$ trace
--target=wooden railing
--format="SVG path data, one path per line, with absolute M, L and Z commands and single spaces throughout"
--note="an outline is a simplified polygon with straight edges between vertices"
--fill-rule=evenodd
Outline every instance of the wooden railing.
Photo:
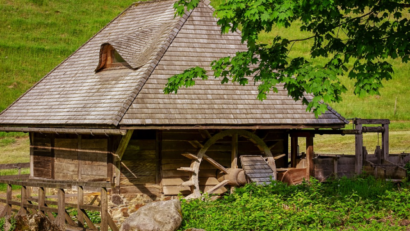
M 108 226 L 114 231 L 119 230 L 108 213 L 108 197 L 107 188 L 111 188 L 111 182 L 77 182 L 42 180 L 26 179 L 14 180 L 0 179 L 0 183 L 7 184 L 7 189 L 6 198 L 0 198 L 0 202 L 5 204 L 5 209 L 1 212 L 0 217 L 11 216 L 13 206 L 19 207 L 19 214 L 24 215 L 30 213 L 34 213 L 39 212 L 47 216 L 49 220 L 57 225 L 64 230 L 66 226 L 83 227 L 83 228 L 88 227 L 87 230 L 98 230 L 85 211 L 97 211 L 101 213 L 100 231 L 108 231 Z M 84 187 L 99 188 L 100 194 L 100 205 L 98 206 L 84 204 Z M 71 203 L 66 203 L 66 195 L 65 190 L 70 188 L 73 186 L 77 186 L 77 204 Z M 21 186 L 21 201 L 14 201 L 12 195 L 12 185 L 17 185 Z M 46 188 L 57 189 L 57 201 L 49 200 L 50 197 L 46 197 Z M 70 216 L 66 208 L 77 208 L 77 223 Z M 32 187 L 38 188 L 38 197 L 32 197 L 31 192 Z M 58 214 L 55 218 L 54 214 Z

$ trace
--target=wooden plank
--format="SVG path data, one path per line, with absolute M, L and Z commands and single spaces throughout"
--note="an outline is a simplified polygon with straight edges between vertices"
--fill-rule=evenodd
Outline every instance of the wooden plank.
M 11 203 L 12 199 L 12 186 L 11 184 L 7 184 L 6 202 L 6 206 L 5 211 L 6 209 L 6 215 L 11 216 L 12 214 L 12 207 Z
M 156 149 L 156 153 L 155 157 L 157 161 L 156 172 L 156 184 L 160 184 L 161 180 L 162 172 L 162 131 L 157 131 L 156 134 L 156 146 L 155 144 Z
M 129 142 L 133 134 L 133 130 L 127 130 L 127 132 L 122 138 L 114 155 L 115 159 L 114 158 L 115 171 L 114 169 L 115 177 L 115 185 L 116 187 L 120 187 L 120 183 L 121 167 L 121 161 L 123 157 L 124 153 L 127 148 Z
M 388 160 L 389 152 L 389 124 L 383 124 L 384 132 L 382 132 L 382 155 L 384 160 Z
M 108 216 L 107 219 L 109 226 L 110 227 L 112 231 L 119 231 L 119 230 L 115 223 L 111 217 L 112 216 Z
M 360 174 L 361 174 L 363 166 L 363 152 L 362 154 L 363 148 L 363 135 L 361 134 L 356 134 L 355 137 L 355 174 L 359 175 Z M 360 131 L 361 131 L 362 127 L 361 123 L 360 123 L 356 125 L 356 129 Z
M 64 189 L 60 189 L 62 188 L 58 189 L 58 215 L 56 219 L 56 223 L 60 228 L 64 230 L 65 228 L 65 217 L 66 213 L 65 206 L 65 194 Z
M 181 167 L 176 170 L 181 171 L 189 172 L 194 173 L 195 173 L 195 170 L 189 167 Z
M 229 183 L 229 180 L 225 180 L 221 182 L 217 185 L 213 187 L 207 191 L 206 192 L 206 193 L 211 194 L 213 193 L 220 188 L 223 187 Z
M 81 212 L 85 220 L 87 225 L 90 228 L 88 229 L 94 230 L 98 230 L 94 224 L 92 222 L 88 216 L 85 210 L 81 210 Z
M 235 169 L 238 168 L 238 134 L 233 134 L 232 137 L 232 143 L 231 160 L 231 168 Z
M 79 206 L 81 210 L 97 211 L 101 211 L 101 207 L 100 206 L 88 205 L 83 205 L 85 204 Z M 84 219 L 85 219 L 85 218 L 83 215 Z
M 390 124 L 390 120 L 386 119 L 355 119 L 354 122 L 354 124 L 358 125 L 367 124 Z
M 228 173 L 227 169 L 211 158 L 205 154 L 203 156 L 204 160 L 208 161 L 211 164 L 218 169 L 225 173 Z
M 17 163 L 15 164 L 1 164 L 0 166 L 0 170 L 9 169 L 14 169 L 18 168 L 16 169 L 23 168 L 30 168 L 30 163 Z
M 297 155 L 298 147 L 297 149 L 298 143 L 298 137 L 294 136 L 295 137 L 291 137 L 291 167 L 295 168 L 297 164 Z
M 189 153 L 184 153 L 181 155 L 191 160 L 199 161 L 198 157 L 196 155 Z
M 314 172 L 314 166 L 313 159 L 314 155 L 313 144 L 314 144 L 313 140 L 313 136 L 308 136 L 310 137 L 306 137 L 306 153 L 307 167 L 307 176 L 309 180 L 311 176 L 313 177 L 315 173 Z
M 105 188 L 101 188 L 101 219 L 100 230 L 103 231 L 108 231 L 108 216 L 109 218 L 108 209 L 108 204 L 107 189 Z
M 85 227 L 85 222 L 83 214 L 81 210 L 81 207 L 84 203 L 84 190 L 82 186 L 78 186 L 77 189 L 77 215 L 78 225 L 81 227 Z

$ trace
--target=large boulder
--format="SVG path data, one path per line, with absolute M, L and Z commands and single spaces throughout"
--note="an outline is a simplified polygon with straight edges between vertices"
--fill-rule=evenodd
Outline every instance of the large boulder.
M 167 201 L 152 202 L 142 207 L 136 212 L 130 215 L 130 217 L 121 225 L 120 231 L 173 231 L 178 229 L 182 221 L 181 208 L 181 204 L 179 200 L 171 200 Z

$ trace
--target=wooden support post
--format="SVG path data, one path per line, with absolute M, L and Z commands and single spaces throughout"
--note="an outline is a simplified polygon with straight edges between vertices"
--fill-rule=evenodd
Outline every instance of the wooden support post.
M 382 155 L 384 160 L 390 160 L 388 159 L 389 153 L 389 124 L 383 124 L 384 132 L 382 132 Z
M 57 225 L 58 226 L 62 229 L 65 230 L 65 217 L 66 213 L 65 206 L 65 193 L 64 189 L 60 188 L 59 190 L 58 188 L 58 215 L 55 221 Z
M 162 175 L 162 131 L 157 131 L 156 136 L 156 174 L 156 184 L 160 184 Z
M 45 189 L 42 187 L 38 187 L 38 211 L 43 214 L 45 214 L 45 212 L 40 208 L 45 206 Z
M 231 168 L 238 168 L 238 134 L 233 134 L 232 137 L 232 141 L 231 158 Z
M 298 137 L 294 136 L 292 136 L 291 139 L 291 166 L 292 168 L 296 168 L 297 164 L 297 158 Z
M 361 174 L 363 166 L 363 136 L 361 132 L 362 128 L 362 124 L 358 124 L 357 123 L 356 128 L 359 132 L 360 130 L 360 134 L 356 134 L 355 137 L 355 172 L 357 175 Z
M 7 202 L 6 207 L 5 209 L 6 213 L 7 216 L 11 216 L 12 214 L 12 204 L 9 202 L 12 201 L 12 186 L 11 184 L 7 184 L 7 193 L 6 198 Z
M 306 138 L 306 151 L 307 169 L 307 176 L 310 180 L 310 177 L 314 177 L 314 165 L 313 160 L 314 154 L 313 143 L 313 136 L 309 136 L 307 137 Z
M 85 227 L 84 221 L 84 217 L 83 213 L 81 209 L 81 207 L 84 203 L 84 197 L 83 190 L 83 186 L 78 186 L 77 197 L 77 215 L 78 225 L 81 227 Z
M 133 130 L 128 130 L 125 136 L 123 136 L 117 149 L 115 153 L 115 178 L 115 190 L 113 190 L 117 193 L 119 193 L 120 186 L 121 170 L 121 161 L 125 151 L 133 134 Z
M 28 210 L 27 212 L 27 207 L 25 205 L 27 202 L 27 188 L 26 186 L 22 186 L 21 189 L 21 203 L 20 207 L 19 214 L 23 216 L 27 214 Z
M 338 161 L 339 157 L 334 157 L 333 160 L 333 170 L 334 176 L 337 180 L 338 176 Z
M 33 149 L 34 141 L 34 133 L 32 132 L 29 133 L 30 141 L 30 177 L 34 177 L 34 147 Z
M 109 217 L 108 210 L 108 205 L 107 190 L 106 188 L 102 188 L 101 191 L 101 219 L 100 230 L 103 231 L 108 231 L 108 215 Z
M 378 165 L 382 164 L 382 155 L 381 151 L 380 146 L 376 146 L 375 153 L 374 153 L 377 159 L 377 164 L 380 164 Z
M 365 146 L 363 146 L 363 151 L 362 149 L 363 157 L 363 162 L 364 164 L 367 159 L 368 155 L 368 154 L 367 150 Z

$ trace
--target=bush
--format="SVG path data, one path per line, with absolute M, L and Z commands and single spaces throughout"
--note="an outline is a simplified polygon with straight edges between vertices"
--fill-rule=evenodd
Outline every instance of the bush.
M 404 229 L 400 225 L 401 220 L 410 218 L 410 194 L 408 188 L 398 188 L 390 182 L 376 179 L 370 176 L 363 176 L 352 179 L 343 178 L 322 183 L 314 179 L 310 182 L 295 186 L 288 186 L 281 182 L 273 182 L 266 186 L 258 186 L 254 184 L 248 184 L 242 188 L 237 188 L 233 194 L 225 196 L 218 200 L 212 201 L 207 198 L 203 200 L 182 200 L 183 221 L 180 230 L 184 230 L 188 228 L 201 228 L 208 231 L 215 230 L 294 230 L 298 229 L 305 230 L 330 229 L 394 229 Z

